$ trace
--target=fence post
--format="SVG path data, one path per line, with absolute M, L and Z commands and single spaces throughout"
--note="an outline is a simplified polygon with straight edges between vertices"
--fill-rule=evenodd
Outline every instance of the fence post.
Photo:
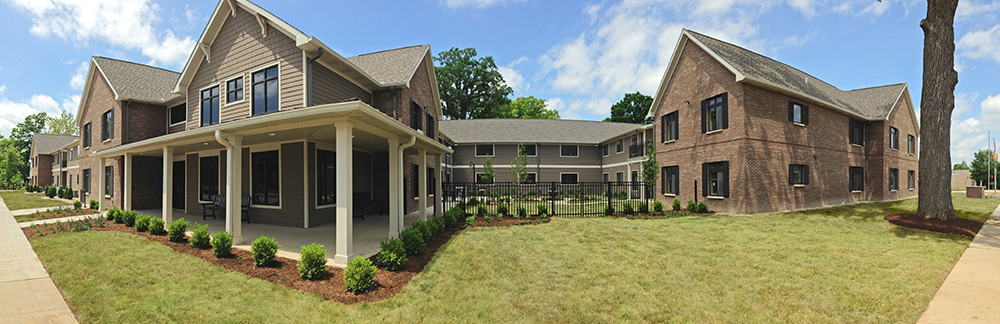
M 555 198 L 558 196 L 556 184 L 554 181 L 551 183 L 550 190 L 550 208 L 551 206 L 550 213 L 552 216 L 556 215 L 554 206 L 555 204 Z
M 612 196 L 611 198 L 612 193 L 611 186 L 611 182 L 610 181 L 606 182 L 605 181 L 606 193 L 607 201 L 607 205 L 604 212 L 603 210 L 602 213 L 605 213 L 606 216 L 610 216 L 606 214 L 607 208 L 611 206 L 612 202 Z

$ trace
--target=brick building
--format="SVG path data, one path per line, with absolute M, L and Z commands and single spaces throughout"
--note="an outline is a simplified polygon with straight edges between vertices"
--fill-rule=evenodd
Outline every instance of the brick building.
M 70 178 L 76 169 L 76 155 L 78 151 L 76 145 L 77 137 L 72 135 L 62 135 L 35 133 L 32 137 L 32 142 L 29 157 L 29 183 L 43 187 L 51 185 L 60 186 L 72 186 L 73 183 Z

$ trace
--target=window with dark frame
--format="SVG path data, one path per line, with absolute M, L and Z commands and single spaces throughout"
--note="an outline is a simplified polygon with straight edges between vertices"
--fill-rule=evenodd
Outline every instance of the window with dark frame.
M 252 83 L 253 115 L 259 115 L 277 111 L 279 110 L 279 92 L 278 65 L 258 71 L 252 74 Z
M 562 173 L 561 175 L 560 173 L 561 183 L 564 184 L 578 184 L 578 177 L 579 177 L 578 173 Z
M 92 143 L 92 124 L 88 122 L 88 123 L 84 125 L 82 132 L 83 141 L 84 145 L 83 147 L 86 148 L 90 147 Z
M 789 164 L 789 185 L 809 185 L 809 166 L 800 164 Z
M 199 200 L 204 201 L 213 201 L 214 197 L 219 194 L 219 156 L 206 156 L 199 158 Z
M 894 127 L 890 127 L 890 133 L 889 131 L 890 139 L 890 148 L 898 150 L 899 148 L 899 131 L 898 129 Z
M 435 137 L 434 120 L 432 115 L 428 114 L 426 114 L 426 128 L 425 133 L 428 137 L 433 138 Z
M 616 181 L 617 183 L 621 183 L 625 181 L 624 176 L 624 171 L 617 171 L 616 174 Z
M 666 142 L 678 139 L 678 119 L 679 111 L 674 111 L 674 112 L 661 116 L 661 134 L 662 142 Z
M 336 204 L 336 153 L 332 151 L 322 150 L 317 150 L 317 205 L 329 205 Z
M 87 169 L 83 170 L 83 185 L 82 190 L 87 193 L 90 193 L 91 175 L 91 169 Z
M 609 156 L 610 152 L 610 144 L 606 144 L 604 145 L 602 150 L 603 156 Z
M 661 194 L 668 194 L 679 195 L 679 166 L 667 166 L 661 168 Z
M 861 167 L 849 167 L 849 191 L 864 191 L 864 169 Z
M 637 170 L 632 170 L 630 174 L 631 190 L 638 190 L 639 177 L 638 172 Z
M 560 145 L 560 156 L 567 157 L 577 157 L 579 154 L 579 147 L 576 145 Z
M 527 145 L 523 145 L 524 147 L 525 155 L 530 157 L 535 156 L 537 156 L 537 145 L 533 144 L 529 144 Z
M 911 154 L 915 154 L 915 138 L 913 135 L 909 135 L 908 133 L 908 142 L 907 140 L 908 146 L 908 153 Z
M 411 197 L 415 198 L 419 198 L 419 166 L 416 164 L 411 164 L 411 187 L 410 185 L 411 192 Z
M 114 196 L 114 190 L 113 192 L 114 184 L 114 166 L 105 166 L 105 172 L 104 176 L 105 180 L 105 191 L 104 196 Z
M 227 81 L 226 85 L 227 103 L 235 102 L 243 100 L 244 92 L 243 77 L 241 76 L 231 80 Z
M 214 87 L 207 89 L 201 91 L 201 126 L 206 126 L 220 123 L 219 122 L 219 86 L 214 86 Z
M 907 175 L 908 175 L 908 179 L 907 184 L 908 182 L 908 189 L 911 189 L 909 190 L 915 189 L 915 171 L 913 170 L 908 170 Z
M 251 154 L 251 192 L 252 202 L 257 205 L 280 206 L 280 178 L 279 151 L 275 151 L 255 152 Z
M 890 168 L 889 171 L 889 179 L 888 184 L 889 190 L 898 190 L 899 188 L 899 174 L 898 169 L 894 168 Z
M 427 171 L 426 180 L 426 190 L 429 196 L 435 194 L 435 185 L 434 181 L 435 177 L 435 169 L 431 167 L 428 167 L 426 173 Z
M 183 104 L 170 108 L 170 117 L 169 124 L 172 125 L 184 122 L 186 121 L 187 114 L 186 109 L 186 104 Z
M 422 129 L 421 117 L 423 114 L 421 107 L 417 104 L 411 100 L 410 115 L 410 125 L 412 129 L 417 130 Z
M 703 196 L 725 197 L 729 197 L 729 162 L 726 161 L 701 164 L 703 173 L 702 182 L 703 189 L 702 192 Z
M 476 145 L 476 157 L 490 156 L 494 156 L 494 145 Z
M 525 181 L 523 182 L 527 184 L 532 184 L 537 183 L 537 173 L 527 173 L 527 176 Z
M 706 133 L 728 128 L 728 94 L 724 93 L 702 101 L 702 133 Z
M 804 125 L 808 125 L 808 106 L 803 105 L 799 103 L 789 102 L 788 112 L 789 116 L 789 121 L 800 124 Z
M 624 139 L 619 139 L 616 143 L 616 154 L 624 152 Z
M 851 119 L 849 123 L 849 132 L 850 144 L 859 145 L 863 146 L 865 141 L 864 126 L 862 122 L 852 119 Z
M 114 134 L 114 110 L 112 109 L 102 114 L 102 133 L 101 137 L 102 141 L 105 141 L 113 138 Z

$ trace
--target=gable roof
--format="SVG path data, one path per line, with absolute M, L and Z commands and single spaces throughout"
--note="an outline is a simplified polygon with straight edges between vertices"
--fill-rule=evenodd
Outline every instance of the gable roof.
M 74 141 L 79 139 L 79 136 L 69 135 L 46 134 L 40 133 L 35 133 L 32 137 L 32 150 L 37 154 L 49 155 L 73 143 Z
M 468 120 L 449 120 L 441 121 L 438 129 L 454 142 L 458 144 L 469 143 L 556 143 L 597 145 L 603 142 L 631 131 L 637 130 L 644 125 L 638 124 L 577 120 L 555 119 L 472 119 Z
M 76 122 L 79 123 L 83 108 L 86 103 L 95 74 L 99 73 L 111 88 L 115 101 L 132 100 L 150 103 L 161 104 L 182 97 L 173 92 L 173 88 L 180 73 L 160 68 L 127 61 L 97 56 L 92 56 L 87 78 L 76 116 Z
M 716 39 L 684 28 L 679 39 L 672 58 L 647 116 L 652 117 L 676 65 L 683 48 L 690 43 L 698 46 L 734 74 L 737 82 L 743 82 L 814 101 L 854 117 L 869 120 L 887 120 L 892 109 L 905 92 L 907 85 L 903 83 L 845 91 L 837 88 L 796 68 L 733 44 Z M 914 116 L 914 123 L 919 130 L 919 125 Z
M 417 45 L 399 48 L 364 54 L 348 58 L 346 59 L 368 73 L 377 81 L 383 84 L 404 84 L 408 83 L 414 74 L 423 57 L 430 49 L 430 45 Z

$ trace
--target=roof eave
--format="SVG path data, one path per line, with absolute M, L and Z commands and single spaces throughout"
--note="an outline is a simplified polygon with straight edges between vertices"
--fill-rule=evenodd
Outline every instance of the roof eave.
M 662 100 L 661 95 L 667 86 L 682 52 L 687 43 L 684 41 L 690 41 L 699 47 L 728 70 L 733 73 L 737 82 L 743 81 L 746 77 L 742 72 L 738 70 L 701 42 L 697 38 L 692 36 L 688 30 L 683 29 L 679 38 L 670 62 L 658 89 L 653 102 L 646 117 L 651 118 L 655 118 L 656 108 Z

